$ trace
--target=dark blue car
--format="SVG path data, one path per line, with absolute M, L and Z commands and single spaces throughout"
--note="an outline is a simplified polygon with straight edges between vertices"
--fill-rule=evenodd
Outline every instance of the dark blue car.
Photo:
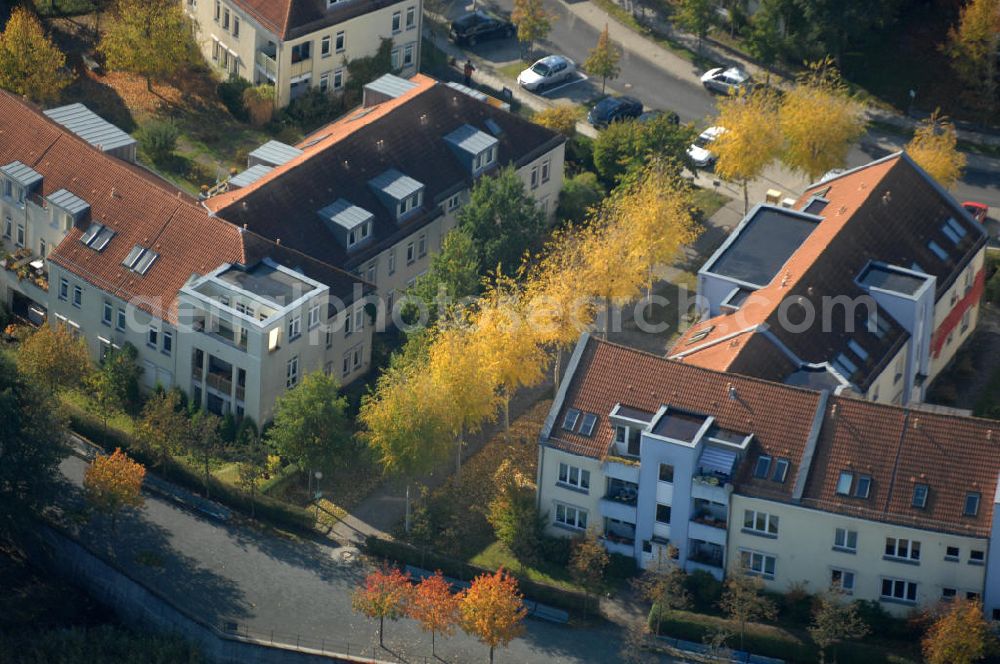
M 604 127 L 614 122 L 626 119 L 639 117 L 643 111 L 643 103 L 634 98 L 625 96 L 623 97 L 607 97 L 594 106 L 588 114 L 588 121 L 595 127 Z

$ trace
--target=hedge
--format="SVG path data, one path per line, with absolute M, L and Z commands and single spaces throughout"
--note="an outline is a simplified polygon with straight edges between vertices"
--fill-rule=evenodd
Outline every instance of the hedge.
M 119 447 L 127 451 L 133 458 L 147 466 L 152 465 L 152 460 L 144 453 L 131 436 L 119 430 L 105 427 L 96 417 L 71 404 L 63 404 L 68 411 L 71 429 L 80 436 L 109 451 Z M 255 498 L 255 517 L 277 526 L 304 532 L 312 532 L 314 519 L 305 509 L 276 500 L 258 492 Z M 211 477 L 209 483 L 212 499 L 249 516 L 251 508 L 249 497 L 238 488 Z M 168 459 L 161 470 L 162 475 L 174 483 L 197 492 L 204 490 L 203 475 L 175 459 Z
M 406 543 L 369 536 L 366 540 L 365 551 L 372 556 L 392 560 L 400 564 L 418 567 L 432 571 L 439 570 L 446 576 L 465 581 L 471 581 L 479 575 L 496 571 L 473 565 L 412 546 Z M 507 570 L 511 575 L 517 578 L 520 590 L 528 599 L 573 612 L 583 610 L 587 597 L 582 593 L 569 591 L 518 577 L 516 570 Z

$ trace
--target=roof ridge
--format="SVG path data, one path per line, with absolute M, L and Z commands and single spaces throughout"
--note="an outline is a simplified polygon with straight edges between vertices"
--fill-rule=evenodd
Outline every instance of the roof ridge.
M 293 6 L 297 0 L 289 0 L 285 13 L 283 24 L 279 27 L 282 39 L 286 39 L 288 35 L 288 27 L 290 23 L 290 20 Z

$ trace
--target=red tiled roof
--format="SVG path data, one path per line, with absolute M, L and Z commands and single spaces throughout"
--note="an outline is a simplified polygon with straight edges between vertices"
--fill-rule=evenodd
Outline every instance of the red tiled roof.
M 276 34 L 282 40 L 295 38 L 325 27 L 401 2 L 403 0 L 359 0 L 349 3 L 336 3 L 328 7 L 326 0 L 233 0 L 234 3 L 259 22 L 262 26 Z
M 209 215 L 187 195 L 139 168 L 106 154 L 56 124 L 27 103 L 7 93 L 0 93 L 0 164 L 20 160 L 44 176 L 39 192 L 43 197 L 64 188 L 90 204 L 90 221 L 104 224 L 116 232 L 105 250 L 98 252 L 78 242 L 85 228 L 73 228 L 47 258 L 109 294 L 131 302 L 154 316 L 176 323 L 175 299 L 178 291 L 194 274 L 202 275 L 225 263 L 242 263 L 263 253 L 263 244 L 279 251 L 270 240 L 255 238 L 253 256 L 248 257 L 247 242 L 252 236 L 235 226 Z M 144 276 L 123 267 L 123 260 L 137 243 L 160 254 Z

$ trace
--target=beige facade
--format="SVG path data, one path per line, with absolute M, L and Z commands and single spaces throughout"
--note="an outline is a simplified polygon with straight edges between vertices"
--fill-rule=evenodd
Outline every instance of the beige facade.
M 332 93 L 342 88 L 347 79 L 346 61 L 374 55 L 383 37 L 393 40 L 393 69 L 403 77 L 415 74 L 419 67 L 422 20 L 422 0 L 403 0 L 316 30 L 304 36 L 283 40 L 231 0 L 181 0 L 195 23 L 196 38 L 205 58 L 224 77 L 235 75 L 255 83 L 270 82 L 276 86 L 276 103 L 280 108 L 310 88 L 318 88 Z
M 902 403 L 905 385 L 905 378 L 906 360 L 911 351 L 911 341 L 908 340 L 885 366 L 883 370 L 872 382 L 865 397 L 871 401 L 898 405 Z
M 731 569 L 748 562 L 770 590 L 782 592 L 801 585 L 810 593 L 820 592 L 831 584 L 838 584 L 855 599 L 877 601 L 890 613 L 901 615 L 951 597 L 981 596 L 984 589 L 988 539 L 961 536 L 867 520 L 794 505 L 734 494 L 732 498 L 727 567 Z M 747 516 L 748 510 L 754 515 L 751 521 Z M 762 531 L 756 526 L 765 523 Z M 887 555 L 890 548 L 895 555 Z
M 543 445 L 539 447 L 538 475 L 537 479 L 539 512 L 545 519 L 547 533 L 556 536 L 573 536 L 593 527 L 603 532 L 600 502 L 604 495 L 605 477 L 599 460 L 570 453 Z
M 934 317 L 934 330 L 936 336 L 955 307 L 962 307 L 966 296 L 974 291 L 977 276 L 984 268 L 986 251 L 984 246 L 941 298 L 936 303 Z M 940 352 L 935 356 L 932 352 L 928 380 L 932 381 L 950 362 L 959 348 L 974 331 L 978 321 L 979 311 L 979 302 L 975 301 L 968 305 L 955 326 L 945 335 Z

